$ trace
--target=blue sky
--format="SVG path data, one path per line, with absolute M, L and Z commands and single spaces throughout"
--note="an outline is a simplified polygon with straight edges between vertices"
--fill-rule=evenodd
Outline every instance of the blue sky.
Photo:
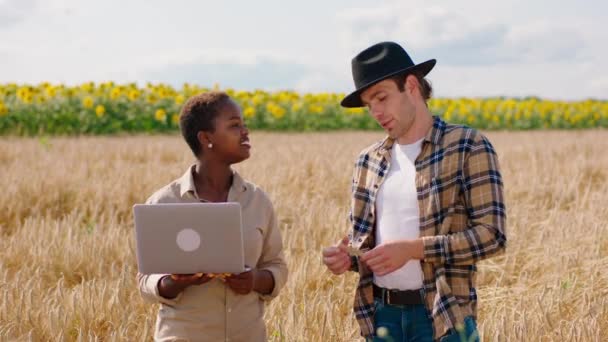
M 403 45 L 417 63 L 435 57 L 439 63 L 429 76 L 438 96 L 522 96 L 533 95 L 554 99 L 608 98 L 608 1 L 511 1 L 490 3 L 486 1 L 406 1 L 312 0 L 295 2 L 281 1 L 153 1 L 0 0 L 0 82 L 34 82 L 47 81 L 74 84 L 86 81 L 167 82 L 176 85 L 187 82 L 208 86 L 218 83 L 223 87 L 250 89 L 349 92 L 353 87 L 350 72 L 350 60 L 357 52 L 378 41 L 393 40 Z

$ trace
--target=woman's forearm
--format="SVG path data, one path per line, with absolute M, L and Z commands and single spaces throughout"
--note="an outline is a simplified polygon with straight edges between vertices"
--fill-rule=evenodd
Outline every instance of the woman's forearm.
M 262 295 L 266 295 L 272 293 L 275 285 L 273 276 L 271 272 L 267 270 L 260 270 L 256 272 L 254 286 L 254 290 Z
M 173 299 L 177 297 L 187 286 L 177 284 L 172 280 L 171 276 L 166 276 L 162 277 L 158 284 L 158 288 L 160 296 L 169 299 Z

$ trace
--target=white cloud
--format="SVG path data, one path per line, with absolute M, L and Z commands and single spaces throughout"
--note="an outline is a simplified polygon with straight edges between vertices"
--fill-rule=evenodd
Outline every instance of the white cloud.
M 404 2 L 396 1 L 387 2 L 369 9 L 361 8 L 353 9 L 337 15 L 342 28 L 340 32 L 342 43 L 353 55 L 374 43 L 386 40 L 393 40 L 403 45 L 416 63 L 432 58 L 438 58 L 438 65 L 429 76 L 434 82 L 437 96 L 489 96 L 493 95 L 520 96 L 536 95 L 544 97 L 571 99 L 589 97 L 607 98 L 605 75 L 608 74 L 604 61 L 608 56 L 608 49 L 598 41 L 608 40 L 607 30 L 600 30 L 598 21 L 582 18 L 567 20 L 556 20 L 557 16 L 536 16 L 526 13 L 513 17 L 515 9 L 501 8 L 495 4 L 475 3 L 427 2 L 416 0 Z M 467 4 L 470 10 L 459 9 Z
M 496 52 L 503 53 L 511 52 L 513 60 L 531 62 L 535 63 L 542 62 L 574 61 L 583 56 L 586 52 L 587 47 L 584 40 L 583 35 L 577 28 L 571 28 L 558 24 L 547 22 L 535 22 L 524 26 L 518 26 L 511 28 L 506 36 L 501 48 L 502 49 Z
M 549 64 L 543 63 L 510 64 L 499 67 L 493 66 L 453 66 L 439 65 L 430 75 L 437 96 L 444 97 L 464 96 L 473 97 L 498 96 L 514 96 L 518 97 L 535 96 L 552 99 L 574 100 L 584 98 L 605 98 L 608 93 L 608 79 L 604 76 L 597 77 L 597 73 L 604 75 L 608 74 L 606 68 L 599 69 L 590 63 L 583 63 L 575 65 L 566 62 Z
M 186 82 L 210 85 L 217 83 L 224 87 L 230 87 L 240 89 L 251 89 L 260 88 L 261 83 L 267 89 L 294 89 L 299 78 L 308 72 L 307 67 L 294 63 L 281 61 L 270 58 L 258 58 L 255 62 L 245 64 L 227 60 L 219 61 L 213 61 L 202 59 L 192 63 L 184 63 L 172 64 L 147 70 L 140 74 L 141 78 L 158 82 L 165 82 L 176 85 Z
M 502 25 L 479 18 L 472 20 L 466 12 L 435 5 L 428 6 L 422 1 L 406 2 L 392 2 L 382 7 L 377 7 L 372 10 L 356 9 L 350 10 L 338 15 L 338 19 L 343 23 L 342 37 L 355 52 L 375 42 L 386 40 L 393 40 L 401 42 L 407 50 L 418 51 L 433 49 L 437 47 L 466 47 L 482 49 L 496 45 L 504 37 L 505 29 Z
M 335 69 L 321 68 L 310 70 L 306 73 L 299 76 L 294 86 L 294 90 L 305 92 L 346 92 L 350 90 L 352 86 L 352 79 L 347 70 L 346 69 L 337 71 Z
M 393 40 L 401 43 L 412 56 L 415 61 L 436 57 L 446 64 L 467 65 L 516 63 L 524 61 L 531 62 L 549 62 L 571 60 L 582 55 L 586 47 L 583 35 L 578 28 L 548 21 L 535 21 L 522 25 L 510 25 L 493 17 L 474 12 L 460 10 L 446 6 L 428 5 L 421 1 L 395 2 L 371 10 L 355 9 L 337 16 L 343 24 L 342 38 L 355 53 L 376 42 L 384 40 Z
M 563 5 L 548 13 L 545 6 L 554 4 L 547 0 L 531 3 L 522 0 L 506 3 L 488 3 L 482 0 L 466 0 L 462 2 L 409 0 L 371 3 L 357 0 L 351 0 L 345 10 L 342 3 L 311 0 L 305 5 L 296 3 L 296 9 L 256 5 L 250 2 L 232 3 L 184 1 L 179 4 L 161 1 L 123 0 L 88 1 L 70 0 L 0 0 L 0 82 L 33 82 L 46 81 L 70 83 L 111 80 L 119 82 L 161 80 L 176 84 L 187 80 L 209 86 L 214 83 L 235 87 L 275 89 L 283 87 L 306 91 L 326 91 L 349 92 L 353 87 L 350 72 L 350 60 L 355 54 L 373 43 L 383 40 L 393 40 L 403 44 L 416 63 L 436 57 L 439 64 L 430 75 L 439 96 L 508 95 L 536 95 L 555 98 L 607 97 L 608 51 L 608 30 L 597 4 Z M 577 16 L 571 16 L 575 7 Z
M 25 19 L 38 5 L 38 1 L 34 0 L 0 0 L 0 28 L 9 27 L 14 25 Z

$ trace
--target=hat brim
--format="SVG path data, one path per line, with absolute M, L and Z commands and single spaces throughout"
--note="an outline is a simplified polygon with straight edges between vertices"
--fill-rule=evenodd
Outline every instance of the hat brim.
M 379 78 L 369 82 L 363 85 L 353 92 L 345 97 L 341 102 L 341 106 L 346 108 L 350 108 L 365 107 L 360 97 L 361 93 L 371 86 L 383 80 L 399 74 L 410 74 L 419 71 L 424 77 L 432 70 L 436 63 L 436 59 L 432 59 L 422 63 L 390 73 Z

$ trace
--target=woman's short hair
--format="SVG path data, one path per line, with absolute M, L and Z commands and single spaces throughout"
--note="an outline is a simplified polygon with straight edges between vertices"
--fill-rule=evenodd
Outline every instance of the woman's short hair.
M 230 101 L 230 97 L 225 92 L 217 91 L 211 91 L 192 96 L 188 99 L 182 108 L 180 116 L 180 127 L 182 135 L 196 157 L 200 154 L 202 150 L 201 145 L 198 139 L 198 132 L 203 131 L 213 132 L 215 129 L 215 119 L 218 115 L 221 108 Z

